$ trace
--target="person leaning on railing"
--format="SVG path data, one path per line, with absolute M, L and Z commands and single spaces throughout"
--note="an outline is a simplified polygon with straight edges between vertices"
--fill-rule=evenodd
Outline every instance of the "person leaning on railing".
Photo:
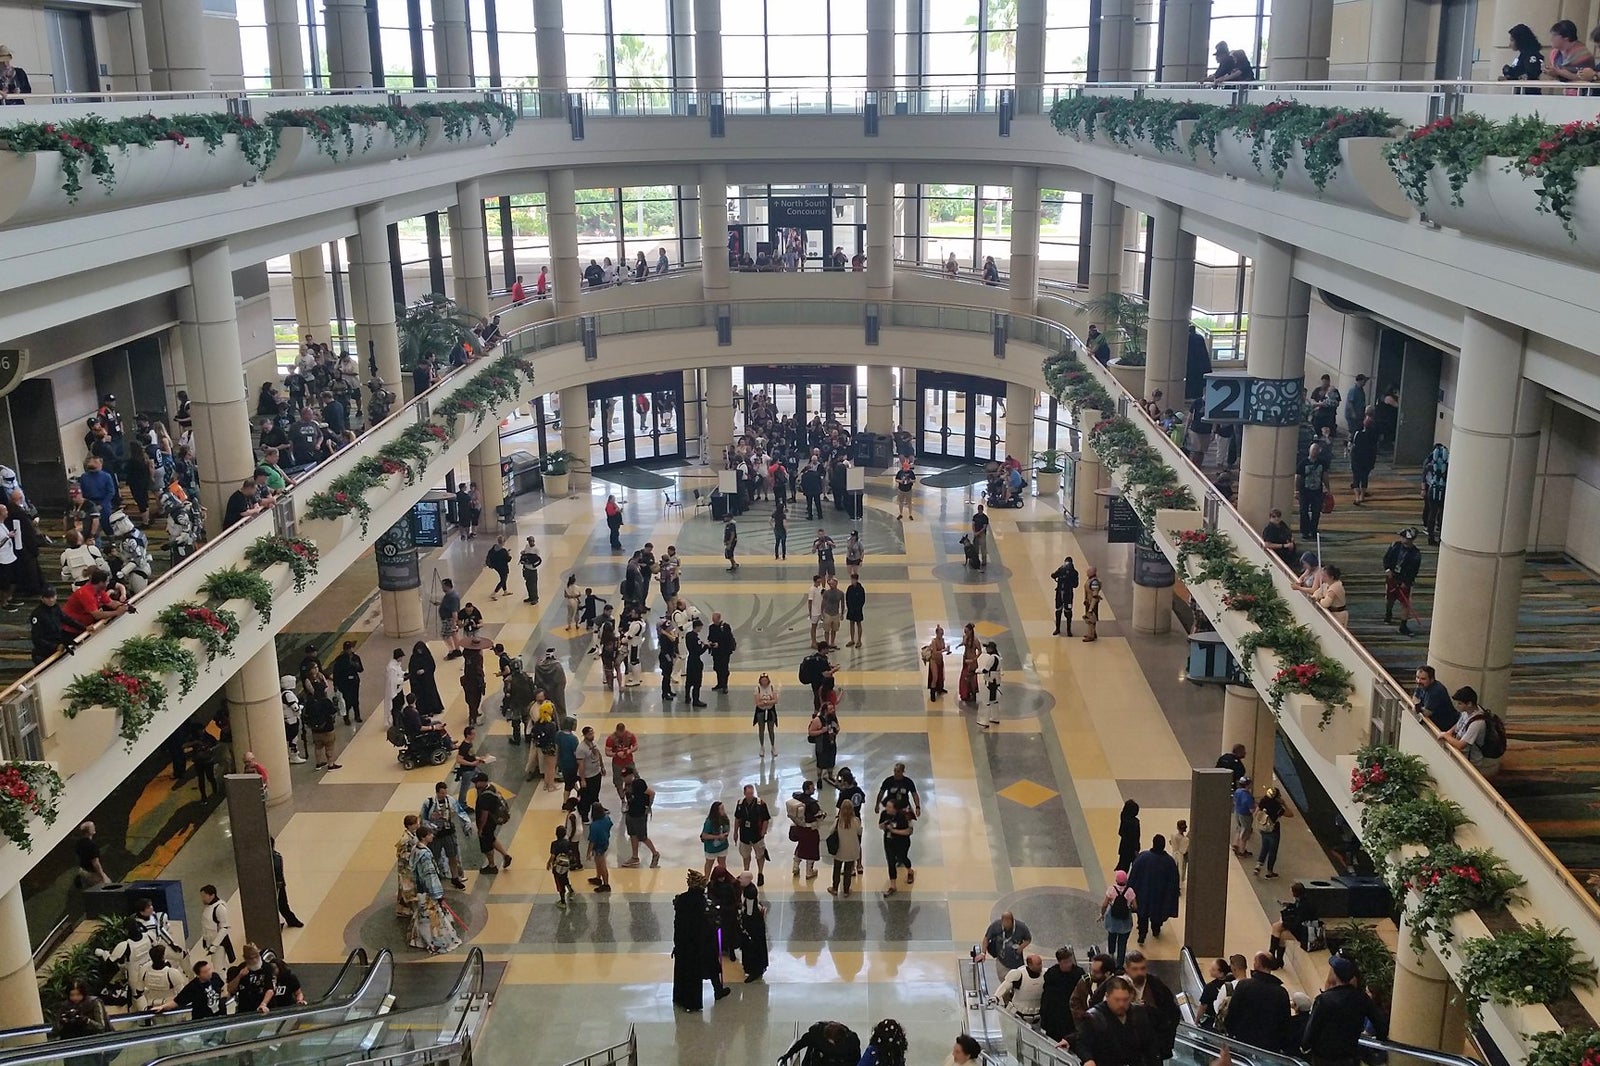
M 108 591 L 109 575 L 106 570 L 97 568 L 90 572 L 86 581 L 69 596 L 63 608 L 63 632 L 69 641 L 80 637 L 98 622 L 116 617 L 130 610 L 130 606 L 124 601 L 114 601 Z

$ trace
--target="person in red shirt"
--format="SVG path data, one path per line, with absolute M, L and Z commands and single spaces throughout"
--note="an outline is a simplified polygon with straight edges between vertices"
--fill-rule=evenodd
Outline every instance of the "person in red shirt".
M 637 737 L 625 728 L 624 723 L 618 722 L 613 733 L 607 736 L 604 747 L 606 755 L 612 759 L 612 772 L 613 784 L 619 796 L 623 797 L 623 772 L 634 766 L 638 742 Z
M 99 621 L 115 617 L 125 612 L 129 608 L 127 602 L 113 602 L 107 590 L 109 575 L 104 569 L 94 568 L 89 573 L 88 579 L 73 591 L 62 608 L 64 633 L 69 639 L 78 637 Z
M 522 303 L 526 298 L 526 294 L 522 275 L 518 275 L 511 289 L 511 298 L 514 303 Z
M 539 275 L 536 280 L 536 294 L 540 299 L 548 295 L 549 287 L 548 267 L 541 266 Z

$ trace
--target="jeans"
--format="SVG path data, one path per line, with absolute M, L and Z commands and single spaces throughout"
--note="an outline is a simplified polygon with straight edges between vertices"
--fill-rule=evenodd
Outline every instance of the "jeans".
M 856 865 L 855 861 L 842 861 L 835 859 L 833 863 L 832 888 L 839 889 L 842 881 L 843 891 L 848 894 L 851 890 L 855 872 Z
M 1317 532 L 1322 512 L 1323 492 L 1302 489 L 1300 493 L 1299 514 L 1300 535 L 1304 538 L 1313 537 Z
M 538 573 L 536 569 L 523 569 L 522 574 L 528 599 L 536 604 L 539 598 L 538 581 Z
M 786 530 L 775 530 L 774 535 L 774 559 L 786 558 L 786 549 L 787 535 Z
M 1123 966 L 1125 959 L 1129 934 L 1107 932 L 1107 939 L 1106 952 L 1113 959 L 1118 969 Z
M 1268 872 L 1273 872 L 1278 854 L 1281 835 L 1281 830 L 1270 832 L 1261 832 L 1258 837 L 1259 841 L 1258 864 L 1264 866 Z

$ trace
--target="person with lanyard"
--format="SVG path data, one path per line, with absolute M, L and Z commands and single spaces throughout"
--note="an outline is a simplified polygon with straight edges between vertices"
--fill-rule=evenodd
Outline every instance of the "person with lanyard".
M 880 813 L 885 803 L 892 802 L 912 820 L 919 818 L 921 811 L 920 798 L 915 782 L 906 775 L 906 764 L 901 762 L 894 765 L 892 774 L 884 779 L 880 786 L 874 804 L 874 813 Z
M 243 948 L 243 960 L 233 973 L 226 985 L 226 992 L 235 999 L 237 1014 L 255 1013 L 267 1014 L 270 1010 L 275 993 L 272 970 L 266 965 L 261 949 L 253 943 L 246 943 Z
M 169 999 L 152 1007 L 154 1013 L 159 1014 L 175 1009 L 188 1009 L 191 1021 L 199 1021 L 224 1015 L 227 996 L 225 981 L 215 972 L 210 961 L 202 960 L 194 965 L 194 977 Z

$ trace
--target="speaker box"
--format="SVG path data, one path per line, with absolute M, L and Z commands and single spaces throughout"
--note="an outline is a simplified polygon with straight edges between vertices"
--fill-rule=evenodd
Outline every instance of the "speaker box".
M 1305 916 L 1326 920 L 1350 917 L 1350 891 L 1347 886 L 1336 881 L 1324 880 L 1304 881 L 1305 892 L 1303 900 L 1307 912 Z
M 1385 918 L 1391 916 L 1394 910 L 1392 898 L 1388 888 L 1379 876 L 1372 875 L 1340 875 L 1334 880 L 1344 886 L 1348 894 L 1348 916 L 1356 918 Z
M 880 434 L 875 436 L 871 464 L 874 469 L 886 469 L 894 463 L 894 444 L 891 436 Z

